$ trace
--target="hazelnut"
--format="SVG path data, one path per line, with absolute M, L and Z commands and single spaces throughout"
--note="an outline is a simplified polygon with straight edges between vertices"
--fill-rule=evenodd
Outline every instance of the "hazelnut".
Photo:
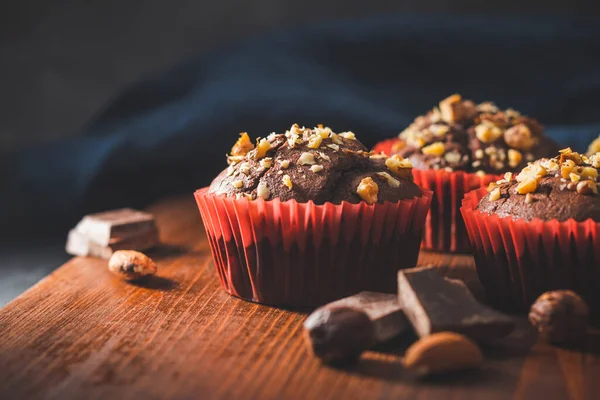
M 530 322 L 537 328 L 539 333 L 543 340 L 552 343 L 572 343 L 584 337 L 587 331 L 589 322 L 589 308 L 579 295 L 569 290 L 557 290 L 542 294 L 531 307 L 529 315 Z
M 519 124 L 507 129 L 504 133 L 504 139 L 507 144 L 511 147 L 520 150 L 525 151 L 529 151 L 537 143 L 537 139 L 533 136 L 531 131 L 527 125 L 523 124 Z
M 155 262 L 144 254 L 133 250 L 118 250 L 112 254 L 108 262 L 108 269 L 112 272 L 127 280 L 136 280 L 157 273 L 157 267 Z
M 369 317 L 362 311 L 347 307 L 336 307 L 334 308 L 324 308 L 315 312 L 308 317 L 304 323 L 304 335 L 305 341 L 312 353 L 326 363 L 338 363 L 357 359 L 364 350 L 373 344 L 374 326 Z
M 306 152 L 305 152 L 300 155 L 298 162 L 299 165 L 311 165 L 315 164 L 315 159 L 313 154 Z

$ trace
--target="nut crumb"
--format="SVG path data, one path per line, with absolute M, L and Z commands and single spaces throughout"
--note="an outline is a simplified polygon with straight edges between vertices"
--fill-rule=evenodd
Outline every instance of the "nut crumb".
M 305 152 L 300 155 L 298 162 L 299 165 L 311 165 L 315 164 L 315 159 L 313 154 L 306 152 Z
M 282 180 L 283 184 L 291 190 L 293 187 L 293 185 L 291 179 L 289 175 L 284 175 L 282 178 Z
M 310 169 L 311 169 L 312 172 L 316 173 L 321 171 L 322 169 L 323 171 L 323 167 L 324 166 L 320 165 L 314 164 L 316 165 L 312 165 Z

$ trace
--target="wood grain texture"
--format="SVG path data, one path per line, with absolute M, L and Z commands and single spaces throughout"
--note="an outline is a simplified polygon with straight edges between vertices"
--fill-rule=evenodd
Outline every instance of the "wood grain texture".
M 125 283 L 109 273 L 104 260 L 81 258 L 73 259 L 0 311 L 0 399 L 115 399 L 137 398 L 152 399 L 432 399 L 464 398 L 507 399 L 594 399 L 600 392 L 600 339 L 595 331 L 589 334 L 583 351 L 561 349 L 539 343 L 523 317 L 518 328 L 509 338 L 484 348 L 486 361 L 482 370 L 421 382 L 408 375 L 400 365 L 402 351 L 410 342 L 401 339 L 379 351 L 368 351 L 358 364 L 339 369 L 323 366 L 307 352 L 301 339 L 301 326 L 306 314 L 249 303 L 229 296 L 220 289 L 195 203 L 189 198 L 164 201 L 151 209 L 156 215 L 164 246 L 151 254 L 159 266 L 158 276 L 142 286 Z M 464 279 L 477 292 L 478 288 L 471 257 L 422 253 L 419 264 L 437 264 L 447 276 Z

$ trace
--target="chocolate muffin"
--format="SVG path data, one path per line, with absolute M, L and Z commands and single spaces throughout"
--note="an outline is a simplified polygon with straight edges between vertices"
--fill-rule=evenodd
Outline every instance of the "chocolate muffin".
M 568 149 L 561 150 L 557 157 L 535 161 L 516 174 L 506 173 L 503 179 L 491 183 L 487 189 L 483 188 L 470 192 L 465 196 L 461 210 L 472 247 L 479 278 L 487 293 L 488 299 L 500 308 L 527 311 L 533 302 L 545 291 L 564 289 L 572 290 L 581 295 L 589 305 L 596 317 L 600 317 L 600 197 L 599 193 L 600 152 L 588 157 Z
M 489 101 L 477 105 L 470 100 L 463 100 L 460 95 L 455 94 L 440 102 L 439 106 L 422 116 L 417 117 L 413 123 L 400 134 L 398 142 L 394 144 L 393 150 L 396 154 L 409 158 L 416 169 L 445 169 L 449 171 L 460 171 L 490 173 L 495 174 L 520 170 L 530 161 L 556 153 L 558 147 L 554 142 L 543 136 L 543 127 L 534 119 L 523 115 L 512 109 L 502 110 Z
M 229 165 L 207 188 L 199 189 L 195 195 L 210 244 L 214 262 L 223 287 L 232 295 L 248 300 L 276 306 L 313 307 L 362 291 L 395 292 L 397 270 L 415 267 L 432 196 L 431 191 L 421 189 L 413 182 L 411 162 L 397 155 L 389 157 L 368 152 L 352 132 L 336 133 L 322 125 L 312 129 L 302 128 L 295 124 L 283 134 L 273 133 L 253 144 L 246 133 L 242 133 L 227 158 Z
M 423 249 L 445 252 L 469 252 L 470 246 L 465 227 L 459 211 L 464 195 L 472 190 L 483 187 L 498 180 L 504 173 L 518 171 L 537 158 L 550 157 L 558 151 L 557 145 L 549 139 L 543 136 L 542 127 L 537 121 L 511 109 L 502 110 L 490 101 L 476 105 L 472 100 L 464 100 L 456 93 L 442 101 L 439 105 L 425 115 L 417 117 L 411 125 L 396 138 L 379 143 L 373 149 L 388 154 L 396 154 L 409 159 L 414 167 L 413 174 L 419 187 L 434 190 L 434 196 L 423 242 Z
M 259 197 L 265 200 L 279 199 L 285 201 L 293 199 L 301 203 L 311 201 L 318 205 L 327 202 L 339 204 L 343 201 L 355 204 L 365 200 L 368 204 L 399 201 L 421 196 L 421 189 L 413 182 L 410 162 L 398 156 L 389 158 L 368 152 L 364 145 L 357 140 L 352 132 L 334 133 L 328 128 L 318 127 L 314 129 L 301 128 L 296 124 L 284 134 L 272 134 L 264 139 L 259 139 L 255 148 L 246 132 L 242 134 L 228 157 L 229 167 L 220 174 L 211 184 L 208 193 L 225 195 L 252 200 Z
M 560 151 L 560 156 L 550 159 L 541 159 L 524 168 L 517 176 L 507 172 L 504 179 L 492 184 L 488 187 L 489 195 L 483 197 L 478 205 L 477 210 L 489 214 L 495 214 L 501 217 L 511 217 L 517 219 L 531 220 L 537 218 L 545 221 L 553 219 L 560 221 L 565 221 L 572 218 L 576 221 L 584 221 L 590 218 L 595 221 L 600 221 L 600 198 L 598 194 L 600 159 L 600 152 L 588 158 L 579 154 L 568 148 Z

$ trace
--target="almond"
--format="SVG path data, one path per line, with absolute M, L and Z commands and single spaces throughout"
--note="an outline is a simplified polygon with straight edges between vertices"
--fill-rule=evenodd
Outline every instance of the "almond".
M 482 354 L 478 346 L 470 339 L 462 335 L 451 332 L 439 332 L 423 338 L 417 341 L 407 349 L 403 362 L 404 366 L 420 376 L 467 369 L 479 366 L 483 360 Z

